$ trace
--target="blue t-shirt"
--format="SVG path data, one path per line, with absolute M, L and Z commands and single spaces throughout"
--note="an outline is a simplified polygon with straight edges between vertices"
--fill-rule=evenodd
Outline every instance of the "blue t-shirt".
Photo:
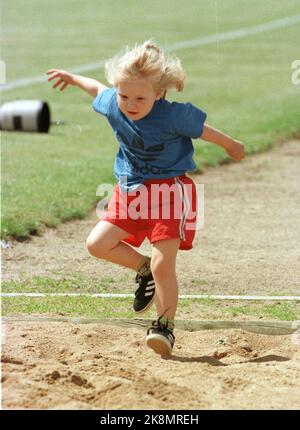
M 133 190 L 148 179 L 160 179 L 174 177 L 196 169 L 196 165 L 193 159 L 194 147 L 190 138 L 199 138 L 202 134 L 204 124 L 207 114 L 190 103 L 170 102 L 164 99 L 156 100 L 151 111 L 143 118 L 135 121 L 127 118 L 120 110 L 117 103 L 117 92 L 115 88 L 110 88 L 101 92 L 94 100 L 92 106 L 95 111 L 106 116 L 113 129 L 119 143 L 119 150 L 116 156 L 114 167 L 114 173 L 120 184 L 123 191 Z M 126 182 L 123 181 L 126 176 Z

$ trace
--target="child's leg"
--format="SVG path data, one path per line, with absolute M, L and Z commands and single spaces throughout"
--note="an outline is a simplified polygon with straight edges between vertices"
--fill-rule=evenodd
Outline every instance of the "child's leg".
M 143 264 L 145 257 L 129 245 L 121 241 L 128 236 L 128 232 L 109 222 L 102 220 L 96 225 L 87 238 L 86 245 L 88 252 L 95 257 L 106 260 L 137 271 Z
M 153 250 L 151 264 L 152 271 L 156 286 L 155 301 L 157 310 L 158 320 L 153 322 L 152 326 L 147 330 L 146 344 L 157 353 L 163 355 L 169 355 L 172 351 L 175 339 L 173 332 L 174 326 L 174 318 L 176 313 L 178 300 L 178 289 L 176 275 L 176 258 L 180 243 L 180 239 L 169 239 L 156 242 L 153 246 Z
M 86 244 L 88 252 L 95 257 L 109 261 L 134 270 L 137 272 L 135 281 L 140 285 L 135 292 L 135 296 L 133 308 L 136 313 L 143 313 L 152 305 L 155 293 L 155 286 L 151 272 L 150 265 L 150 258 L 141 254 L 129 245 L 121 241 L 128 237 L 128 232 L 113 224 L 107 221 L 101 220 L 94 228 L 88 237 Z
M 158 318 L 162 315 L 169 320 L 174 320 L 177 308 L 178 300 L 178 288 L 176 274 L 176 258 L 180 243 L 180 239 L 167 239 L 154 243 L 153 247 L 151 263 L 151 267 L 156 287 L 156 292 L 155 301 Z

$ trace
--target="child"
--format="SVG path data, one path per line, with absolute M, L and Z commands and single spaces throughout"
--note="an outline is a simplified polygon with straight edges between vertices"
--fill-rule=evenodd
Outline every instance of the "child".
M 242 143 L 224 134 L 205 123 L 206 113 L 189 103 L 171 103 L 164 98 L 170 89 L 183 90 L 185 76 L 178 58 L 167 55 L 151 41 L 146 41 L 142 45 L 138 45 L 113 58 L 106 63 L 106 78 L 113 87 L 108 87 L 93 79 L 76 75 L 57 69 L 52 69 L 47 72 L 50 76 L 47 80 L 58 79 L 53 88 L 60 86 L 63 91 L 69 84 L 77 86 L 94 97 L 93 107 L 96 112 L 106 116 L 115 133 L 119 143 L 119 150 L 116 157 L 114 170 L 118 181 L 104 217 L 94 228 L 87 239 L 87 249 L 91 255 L 137 271 L 136 281 L 139 285 L 136 291 L 133 307 L 136 313 L 140 314 L 147 311 L 154 301 L 158 318 L 147 331 L 146 344 L 157 353 L 163 355 L 171 354 L 175 339 L 173 332 L 178 299 L 178 289 L 176 277 L 176 258 L 179 249 L 186 250 L 191 249 L 195 233 L 195 224 L 187 222 L 196 201 L 194 182 L 185 173 L 197 169 L 193 159 L 193 147 L 191 139 L 201 138 L 223 147 L 232 158 L 238 161 L 242 159 L 244 154 L 244 147 Z M 134 202 L 137 191 L 141 191 L 146 207 L 143 216 L 136 217 L 129 214 L 129 208 Z M 173 192 L 172 197 L 153 203 L 157 186 L 169 187 Z M 131 246 L 139 247 L 147 236 L 152 246 L 152 254 L 151 258 L 140 253 Z M 160 213 L 167 205 L 170 209 L 169 216 L 164 216 Z M 151 211 L 155 203 L 160 215 L 153 216 Z

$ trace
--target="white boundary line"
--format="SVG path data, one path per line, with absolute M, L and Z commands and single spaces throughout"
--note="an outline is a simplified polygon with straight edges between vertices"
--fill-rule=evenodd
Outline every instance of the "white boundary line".
M 276 20 L 270 21 L 270 22 L 250 27 L 241 28 L 236 30 L 220 33 L 186 41 L 179 42 L 166 46 L 165 50 L 170 52 L 188 48 L 208 45 L 217 42 L 225 42 L 229 40 L 239 39 L 251 35 L 263 33 L 277 29 L 291 26 L 300 23 L 300 15 L 295 15 Z M 0 86 L 1 91 L 8 91 L 16 88 L 28 86 L 37 83 L 46 82 L 47 77 L 38 75 L 30 78 L 25 78 Z M 101 61 L 71 68 L 70 71 L 74 73 L 78 73 L 87 72 L 103 68 L 107 60 L 101 60 Z
M 258 300 L 265 301 L 300 301 L 300 296 L 270 296 L 230 295 L 222 295 L 197 294 L 193 295 L 179 295 L 179 299 L 203 299 L 226 300 L 250 300 L 254 301 Z M 80 296 L 99 298 L 133 298 L 135 294 L 125 294 L 103 293 L 96 293 L 92 294 L 88 293 L 1 293 L 1 297 L 82 297 Z

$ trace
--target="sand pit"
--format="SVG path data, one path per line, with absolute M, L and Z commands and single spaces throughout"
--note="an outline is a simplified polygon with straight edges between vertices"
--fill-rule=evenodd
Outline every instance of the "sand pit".
M 2 408 L 10 409 L 151 409 L 298 409 L 300 405 L 300 356 L 299 339 L 295 336 L 266 336 L 235 330 L 204 331 L 192 333 L 176 330 L 176 344 L 171 358 L 160 358 L 145 346 L 143 330 L 91 324 L 86 325 L 50 322 L 37 323 L 29 322 L 9 322 L 4 325 L 5 335 L 2 350 Z

